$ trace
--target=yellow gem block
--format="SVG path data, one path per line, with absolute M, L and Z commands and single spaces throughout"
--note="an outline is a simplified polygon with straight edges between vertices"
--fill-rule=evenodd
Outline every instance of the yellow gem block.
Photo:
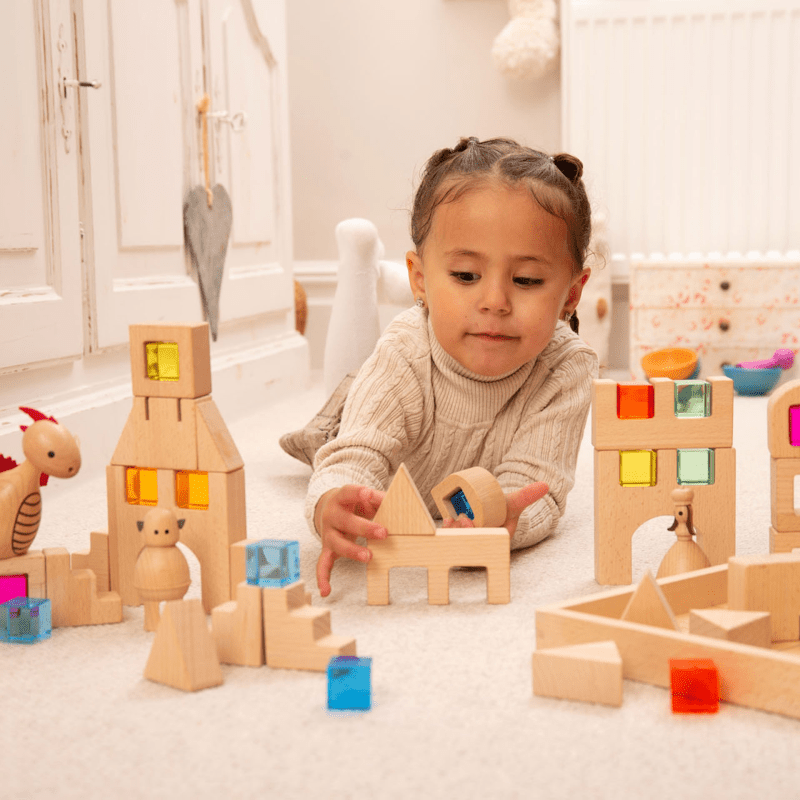
M 620 451 L 620 485 L 628 487 L 656 486 L 656 452 L 647 450 L 636 450 L 634 451 Z
M 176 503 L 178 507 L 197 510 L 207 510 L 209 503 L 209 488 L 208 473 L 202 472 L 179 471 L 176 475 Z
M 179 381 L 179 354 L 177 342 L 149 342 L 145 344 L 146 354 L 147 375 L 149 379 L 163 381 Z

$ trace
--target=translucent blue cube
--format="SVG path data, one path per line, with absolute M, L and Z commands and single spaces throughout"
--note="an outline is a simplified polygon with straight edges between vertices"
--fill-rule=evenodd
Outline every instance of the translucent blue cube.
M 353 656 L 336 656 L 331 658 L 327 668 L 328 686 L 328 710 L 369 710 L 371 706 L 371 658 L 364 658 Z
M 249 584 L 258 586 L 275 588 L 285 586 L 300 580 L 299 547 L 298 541 L 264 539 L 246 546 L 246 579 Z
M 5 641 L 19 643 L 30 643 L 49 638 L 52 630 L 51 615 L 51 603 L 49 599 L 43 599 L 23 597 L 16 597 L 0 605 L 0 641 Z
M 470 520 L 474 520 L 474 513 L 463 491 L 460 489 L 449 498 L 457 516 L 464 513 Z

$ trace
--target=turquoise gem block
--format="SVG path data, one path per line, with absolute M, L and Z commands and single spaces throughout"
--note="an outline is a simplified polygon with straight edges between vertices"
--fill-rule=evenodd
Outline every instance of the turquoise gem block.
M 257 542 L 248 544 L 246 548 L 246 579 L 249 584 L 264 587 L 278 588 L 295 582 L 300 579 L 299 549 L 299 541 L 264 539 Z
M 474 513 L 463 491 L 464 490 L 459 490 L 451 496 L 450 501 L 455 511 L 457 516 L 461 514 L 466 514 L 470 520 L 474 520 Z
M 675 403 L 675 416 L 685 418 L 707 417 L 711 415 L 711 383 L 700 380 L 674 381 Z
M 51 615 L 51 603 L 49 599 L 43 599 L 23 597 L 16 597 L 0 605 L 0 641 L 5 641 L 19 643 L 30 643 L 49 638 L 52 630 Z
M 714 485 L 714 450 L 701 448 L 697 449 L 677 449 L 677 481 L 679 485 Z
M 369 710 L 371 706 L 371 667 L 372 659 L 353 656 L 336 656 L 331 658 L 327 668 L 328 686 L 328 710 Z

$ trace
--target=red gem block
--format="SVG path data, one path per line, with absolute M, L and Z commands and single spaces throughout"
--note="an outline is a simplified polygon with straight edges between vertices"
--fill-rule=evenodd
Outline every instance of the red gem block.
M 636 385 L 624 384 L 617 384 L 617 414 L 619 419 L 647 419 L 654 417 L 654 387 L 649 384 Z
M 716 713 L 719 709 L 719 678 L 717 668 L 711 659 L 670 659 L 670 669 L 673 713 Z

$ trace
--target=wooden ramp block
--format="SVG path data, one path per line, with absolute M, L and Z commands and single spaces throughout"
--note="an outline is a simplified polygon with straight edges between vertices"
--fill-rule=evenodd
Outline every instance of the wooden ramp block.
M 122 621 L 122 604 L 120 595 L 115 592 L 98 592 L 96 576 L 92 570 L 86 569 L 72 570 L 70 566 L 70 553 L 64 548 L 44 548 L 46 579 L 46 597 L 51 600 L 52 627 L 118 623 Z
M 648 570 L 624 609 L 621 619 L 630 622 L 659 627 L 673 630 L 677 630 L 676 620 L 671 608 L 663 592 Z
M 694 609 L 690 611 L 689 628 L 690 634 L 699 635 L 767 648 L 771 646 L 771 615 L 767 612 L 760 612 L 738 611 L 727 609 Z
M 208 628 L 204 611 L 199 599 L 165 602 L 161 618 L 145 669 L 144 675 L 147 679 L 186 691 L 194 691 L 222 684 L 223 678 L 213 638 Z
M 325 671 L 331 657 L 338 655 L 356 655 L 356 639 L 331 634 L 330 612 L 326 609 L 315 609 L 308 604 L 304 581 L 298 581 L 290 586 L 279 588 L 262 588 L 265 647 L 267 665 L 271 667 Z
M 93 571 L 97 580 L 97 592 L 105 592 L 110 591 L 109 535 L 105 532 L 91 532 L 90 537 L 90 548 L 88 552 L 73 553 L 71 557 L 71 566 L 73 570 L 82 569 L 89 569 Z
M 389 535 L 435 535 L 436 526 L 418 490 L 405 465 L 401 464 L 389 487 L 373 520 L 387 529 Z
M 603 641 L 535 651 L 532 657 L 534 695 L 609 705 L 619 707 L 622 703 L 623 681 L 623 663 L 615 641 Z
M 231 472 L 244 467 L 243 460 L 213 399 L 209 396 L 193 401 L 196 418 L 197 440 L 197 469 L 201 471 L 214 472 Z
M 45 557 L 41 550 L 35 551 L 28 551 L 24 556 L 17 556 L 0 560 L 0 575 L 27 575 L 28 581 L 28 597 L 46 599 Z
M 463 492 L 474 516 L 473 523 L 476 528 L 503 526 L 507 512 L 505 495 L 496 478 L 487 470 L 481 467 L 474 467 L 451 474 L 431 490 L 431 495 L 444 519 L 457 518 L 458 514 L 450 499 L 459 489 Z
M 212 612 L 212 631 L 215 641 L 220 662 L 244 666 L 260 666 L 265 664 L 262 600 L 260 587 L 241 582 L 236 587 L 236 599 L 216 607 Z

